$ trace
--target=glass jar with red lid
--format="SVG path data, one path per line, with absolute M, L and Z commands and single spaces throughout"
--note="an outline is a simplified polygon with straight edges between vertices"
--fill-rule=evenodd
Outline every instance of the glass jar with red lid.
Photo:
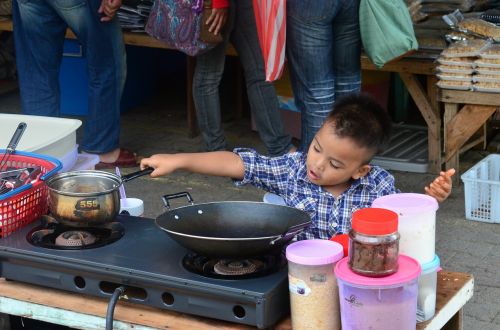
M 348 264 L 352 271 L 361 275 L 372 277 L 377 277 L 389 275 L 395 273 L 398 269 L 399 240 L 398 225 L 398 215 L 392 211 L 380 208 L 367 208 L 358 210 L 353 213 L 351 227 L 349 234 L 349 239 Z

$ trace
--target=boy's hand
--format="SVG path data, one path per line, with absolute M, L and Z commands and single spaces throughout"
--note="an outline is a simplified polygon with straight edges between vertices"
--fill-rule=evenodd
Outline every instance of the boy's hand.
M 111 21 L 120 7 L 122 3 L 122 0 L 102 0 L 99 9 L 98 8 L 98 13 L 102 14 L 103 16 L 100 21 L 104 22 Z
M 140 163 L 141 170 L 146 169 L 144 168 L 150 167 L 155 170 L 151 173 L 151 177 L 157 177 L 169 174 L 177 170 L 177 166 L 175 164 L 175 155 L 169 154 L 156 154 L 148 158 L 143 158 Z
M 426 194 L 427 194 L 435 198 L 438 202 L 442 202 L 447 199 L 451 192 L 452 186 L 452 181 L 451 177 L 455 174 L 455 169 L 450 169 L 445 172 L 440 172 L 440 176 L 437 177 L 434 181 L 429 184 L 431 185 L 424 187 Z

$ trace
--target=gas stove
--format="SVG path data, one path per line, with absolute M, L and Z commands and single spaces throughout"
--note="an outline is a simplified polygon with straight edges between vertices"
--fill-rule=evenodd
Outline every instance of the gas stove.
M 63 249 L 37 246 L 27 240 L 39 234 L 41 224 L 38 220 L 0 240 L 0 276 L 8 279 L 80 293 L 110 298 L 116 288 L 123 285 L 126 289 L 124 296 L 131 302 L 157 307 L 167 310 L 208 317 L 265 328 L 270 326 L 289 313 L 289 301 L 286 263 L 283 256 L 265 256 L 256 260 L 233 261 L 229 260 L 216 261 L 194 254 L 176 243 L 164 232 L 156 226 L 153 219 L 133 217 L 121 215 L 115 221 L 121 225 L 119 231 L 122 236 L 108 244 L 101 244 L 94 248 L 74 249 Z M 243 269 L 245 273 L 250 269 L 256 276 L 238 273 Z M 220 273 L 229 271 L 229 277 Z M 72 236 L 83 236 L 72 232 Z

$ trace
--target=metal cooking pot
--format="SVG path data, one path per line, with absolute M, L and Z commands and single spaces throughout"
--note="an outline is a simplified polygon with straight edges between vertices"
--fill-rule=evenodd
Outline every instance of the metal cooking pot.
M 188 192 L 162 196 L 168 211 L 156 218 L 156 224 L 178 243 L 188 249 L 208 257 L 243 258 L 279 252 L 285 243 L 289 242 L 292 238 L 311 223 L 310 216 L 304 211 L 290 207 L 260 202 L 238 201 L 213 202 L 193 205 L 193 200 Z M 169 199 L 186 196 L 191 205 L 170 209 Z
M 94 226 L 114 221 L 120 209 L 120 203 L 119 188 L 123 183 L 152 172 L 152 167 L 141 171 L 131 173 L 120 177 L 114 174 L 103 171 L 96 171 L 92 170 L 82 171 L 76 171 L 57 174 L 46 181 L 49 191 L 49 209 L 52 216 L 59 222 L 66 225 L 76 227 Z

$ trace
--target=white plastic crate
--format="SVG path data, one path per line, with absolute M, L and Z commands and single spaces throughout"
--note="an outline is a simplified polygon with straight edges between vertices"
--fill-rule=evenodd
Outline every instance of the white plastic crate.
M 464 183 L 465 203 L 465 211 L 467 219 L 472 220 L 493 223 L 500 223 L 500 154 L 491 154 L 479 162 L 463 174 L 461 178 Z

